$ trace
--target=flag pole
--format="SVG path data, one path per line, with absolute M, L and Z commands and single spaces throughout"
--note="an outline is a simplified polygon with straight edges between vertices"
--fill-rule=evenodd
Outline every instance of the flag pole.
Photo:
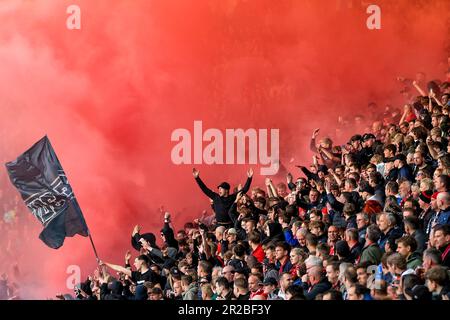
M 97 253 L 92 237 L 89 228 L 88 230 L 88 234 L 91 244 L 93 248 L 94 252 L 97 262 L 98 264 L 100 260 Z

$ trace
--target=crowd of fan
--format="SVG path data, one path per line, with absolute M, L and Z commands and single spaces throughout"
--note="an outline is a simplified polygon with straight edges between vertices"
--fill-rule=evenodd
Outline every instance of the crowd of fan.
M 131 252 L 126 252 L 123 266 L 101 261 L 99 267 L 89 279 L 76 288 L 76 299 L 191 300 L 449 300 L 450 234 L 450 207 L 449 82 L 431 81 L 424 84 L 424 74 L 418 73 L 415 80 L 397 79 L 406 86 L 402 93 L 410 100 L 402 112 L 388 109 L 374 121 L 370 132 L 353 135 L 347 144 L 337 147 L 329 137 L 318 139 L 319 129 L 314 131 L 309 148 L 315 153 L 311 167 L 297 166 L 304 175 L 296 180 L 288 173 L 285 182 L 275 184 L 267 177 L 265 189 L 251 186 L 254 171 L 248 170 L 246 184 L 233 190 L 227 182 L 221 183 L 214 192 L 200 179 L 199 170 L 193 169 L 195 181 L 211 203 L 214 215 L 186 223 L 181 230 L 173 230 L 170 214 L 166 212 L 160 236 L 165 245 L 158 247 L 154 233 L 142 233 L 138 225 L 132 231 L 131 244 L 138 253 L 130 266 Z M 419 97 L 410 96 L 414 87 L 420 92 Z M 422 88 L 426 84 L 429 92 L 425 93 Z M 60 299 L 72 299 L 69 294 Z

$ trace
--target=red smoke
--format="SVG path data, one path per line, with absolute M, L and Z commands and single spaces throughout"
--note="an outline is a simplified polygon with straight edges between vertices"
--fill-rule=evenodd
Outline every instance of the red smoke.
M 194 182 L 189 165 L 174 166 L 171 161 L 171 132 L 178 128 L 192 129 L 194 120 L 202 120 L 204 128 L 256 128 L 280 128 L 280 160 L 295 174 L 294 164 L 309 163 L 311 155 L 307 147 L 313 127 L 321 127 L 324 135 L 335 124 L 338 115 L 363 114 L 368 102 L 375 101 L 381 107 L 388 103 L 400 107 L 400 86 L 394 81 L 397 75 L 413 76 L 416 71 L 425 71 L 429 79 L 443 78 L 444 70 L 439 63 L 446 60 L 445 41 L 449 38 L 446 12 L 450 12 L 449 1 L 372 1 L 381 7 L 382 30 L 368 30 L 366 8 L 359 1 L 231 0 L 166 1 L 162 0 L 96 0 L 45 0 L 35 1 L 5 0 L 0 3 L 0 60 L 3 64 L 0 79 L 0 98 L 2 114 L 0 123 L 3 163 L 13 159 L 45 134 L 50 138 L 82 208 L 102 259 L 122 264 L 124 252 L 128 249 L 132 227 L 137 223 L 157 234 L 161 224 L 160 204 L 173 214 L 177 228 L 210 206 Z M 19 261 L 23 274 L 23 295 L 30 298 L 45 298 L 65 289 L 66 269 L 68 265 L 81 265 L 84 278 L 96 265 L 88 238 L 70 238 L 58 252 L 47 248 L 39 241 L 37 229 L 27 245 L 25 257 Z M 205 182 L 212 188 L 223 180 L 236 184 L 245 181 L 246 165 L 198 166 Z M 82 30 L 66 29 L 66 8 L 73 3 L 81 7 Z M 256 177 L 254 186 L 264 181 Z M 295 156 L 295 163 L 287 162 Z

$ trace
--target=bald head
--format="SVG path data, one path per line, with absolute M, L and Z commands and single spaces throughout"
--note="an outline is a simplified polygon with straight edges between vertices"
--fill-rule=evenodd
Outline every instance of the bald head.
M 219 241 L 223 239 L 223 235 L 225 231 L 226 230 L 224 226 L 218 226 L 215 230 L 215 235 L 218 241 Z
M 225 274 L 230 272 L 234 272 L 235 270 L 233 266 L 229 265 L 228 265 L 224 267 L 222 271 L 223 274 Z
M 309 256 L 305 261 L 306 268 L 309 269 L 313 267 L 322 267 L 323 265 L 322 261 L 319 257 L 315 256 Z
M 225 230 L 225 227 L 223 226 L 219 226 L 215 229 L 216 233 L 221 233 L 223 234 Z
M 437 205 L 440 210 L 443 210 L 449 207 L 450 205 L 450 194 L 447 192 L 442 192 L 438 194 L 437 199 Z
M 313 284 L 319 283 L 322 277 L 322 273 L 323 269 L 321 266 L 313 266 L 315 267 L 311 267 L 307 272 L 310 283 Z
M 322 267 L 318 266 L 313 266 L 315 267 L 311 267 L 308 271 L 310 276 L 319 277 L 321 276 L 322 272 Z

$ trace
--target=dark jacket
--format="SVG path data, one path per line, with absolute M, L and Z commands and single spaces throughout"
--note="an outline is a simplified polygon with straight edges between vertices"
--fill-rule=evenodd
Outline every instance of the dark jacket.
M 442 247 L 438 248 L 441 253 L 441 257 L 442 261 L 441 265 L 446 267 L 449 268 L 450 268 L 450 243 L 448 243 Z
M 386 242 L 395 242 L 395 240 L 401 237 L 403 233 L 401 229 L 397 227 L 393 227 L 395 228 L 391 228 L 386 234 L 382 233 L 381 236 L 380 240 L 378 242 L 379 247 L 384 254 L 384 250 Z
M 206 196 L 213 200 L 213 207 L 216 217 L 216 221 L 219 223 L 232 223 L 232 221 L 230 220 L 228 212 L 233 203 L 236 199 L 237 193 L 232 194 L 226 197 L 222 197 L 217 193 L 209 189 L 199 177 L 195 178 L 197 183 Z M 251 184 L 252 178 L 248 178 L 244 186 L 241 191 L 243 193 L 247 193 L 249 189 Z
M 289 258 L 289 256 L 288 255 L 286 261 L 283 266 L 279 261 L 276 261 L 276 267 L 278 270 L 280 275 L 285 272 L 289 272 L 291 270 L 292 266 L 292 264 Z
M 357 229 L 356 215 L 354 215 L 350 216 L 347 220 L 346 218 L 346 229 L 348 229 L 352 228 Z
M 350 247 L 350 253 L 349 258 L 351 259 L 351 263 L 354 263 L 360 256 L 362 251 L 362 247 L 360 243 L 356 243 L 351 249 Z
M 416 230 L 412 235 L 416 241 L 417 243 L 417 249 L 416 251 L 420 253 L 424 253 L 423 252 L 426 248 L 427 238 L 426 234 L 421 230 Z
M 169 223 L 165 222 L 163 228 L 161 229 L 161 233 L 163 233 L 165 237 L 165 243 L 166 243 L 168 247 L 170 247 L 174 248 L 178 250 L 178 241 L 175 239 L 174 232 L 170 226 Z
M 403 168 L 398 169 L 398 180 L 402 179 L 406 179 L 411 182 L 414 181 L 414 178 L 412 170 L 410 166 L 406 164 L 402 167 Z
M 136 288 L 134 298 L 133 300 L 148 300 L 148 294 L 147 289 L 146 287 L 142 285 L 137 285 Z
M 285 239 L 281 224 L 274 222 L 275 223 L 270 223 L 268 224 L 269 230 L 269 236 L 263 240 L 263 244 L 267 244 L 267 243 L 271 242 L 275 243 L 281 241 L 285 241 Z
M 323 293 L 327 291 L 331 288 L 331 284 L 330 283 L 325 276 L 320 281 L 320 282 L 312 286 L 308 287 L 304 286 L 305 296 L 307 300 L 314 300 L 317 295 Z
M 101 300 L 125 300 L 125 298 L 122 294 L 123 288 L 123 284 L 118 281 L 113 281 L 111 284 L 111 290 L 108 289 L 108 285 L 107 283 L 103 283 L 100 288 L 100 294 Z
M 250 293 L 251 295 L 250 291 L 248 292 L 246 293 L 248 294 L 243 295 L 239 295 L 236 300 L 249 300 L 250 298 Z
M 365 242 L 365 238 L 367 227 L 367 226 L 359 229 L 358 228 L 358 233 L 359 241 L 363 247 Z

